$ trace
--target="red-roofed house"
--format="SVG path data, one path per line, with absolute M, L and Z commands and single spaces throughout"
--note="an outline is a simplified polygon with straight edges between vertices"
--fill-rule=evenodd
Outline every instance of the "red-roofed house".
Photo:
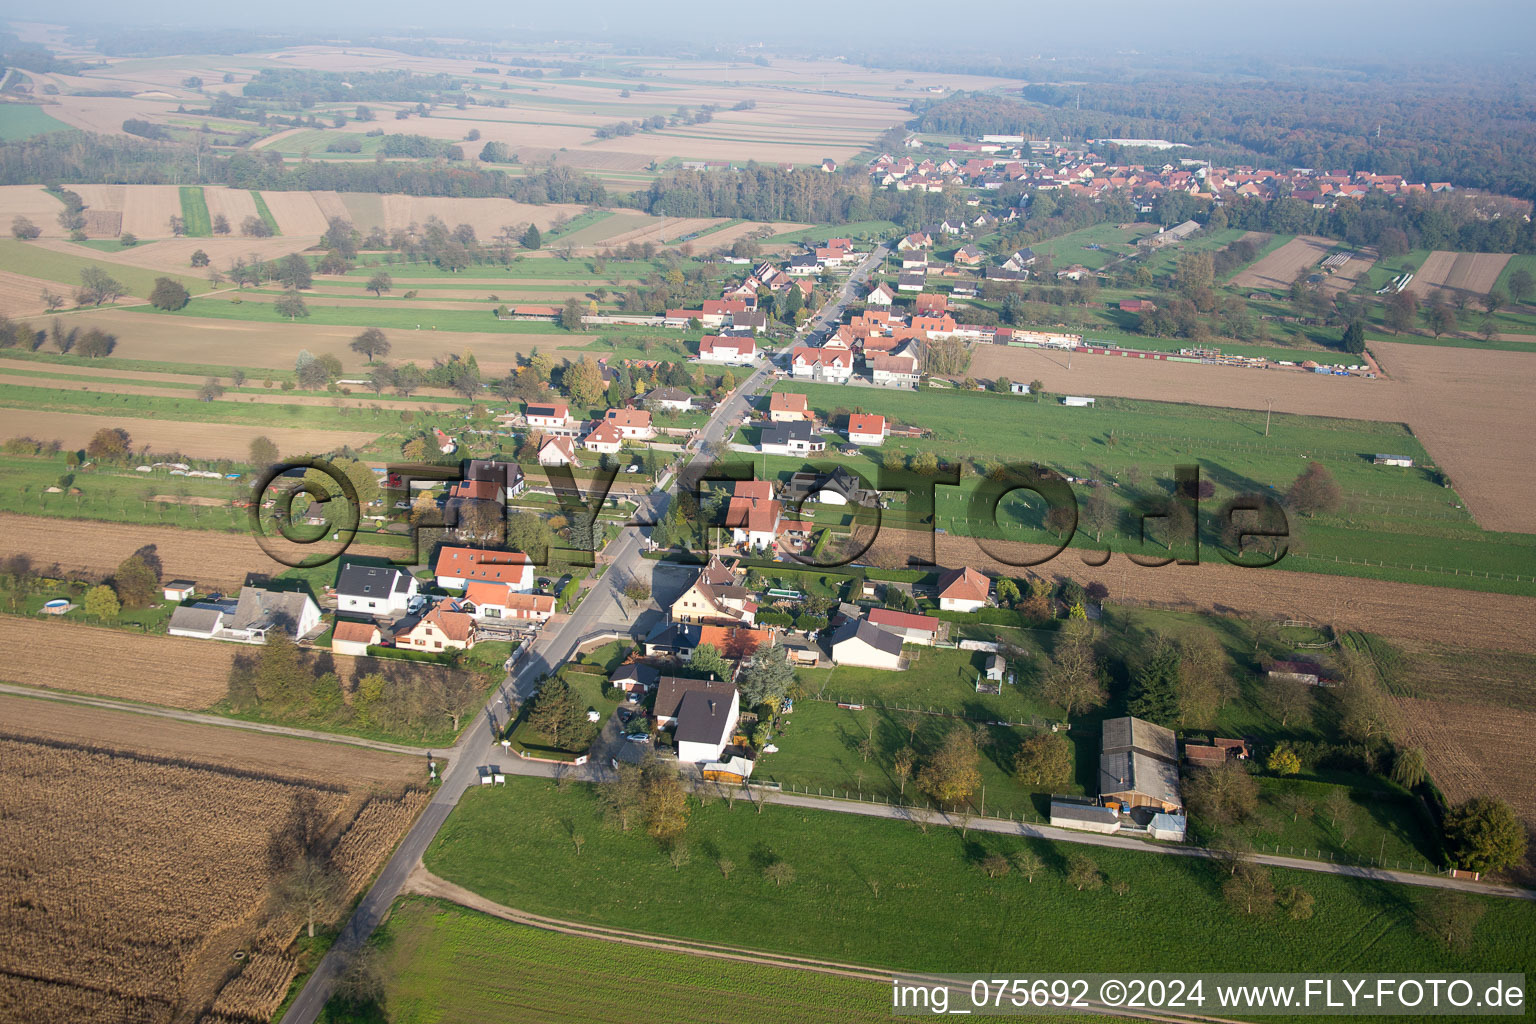
M 335 624 L 332 636 L 331 650 L 335 653 L 358 657 L 367 655 L 367 647 L 379 645 L 381 638 L 381 633 L 377 624 L 371 621 L 342 620 L 338 619 Z
M 575 434 L 579 428 L 579 424 L 571 417 L 568 404 L 563 402 L 528 403 L 525 412 L 525 419 L 529 427 L 557 434 Z
M 732 542 L 756 549 L 770 549 L 775 546 L 782 513 L 782 505 L 772 497 L 773 484 L 769 481 L 742 481 L 735 485 L 726 513 L 725 525 L 732 530 Z
M 657 436 L 652 421 L 652 414 L 648 411 L 641 409 L 620 408 L 607 410 L 604 422 L 617 428 L 623 440 L 648 440 Z
M 807 397 L 802 394 L 775 392 L 770 396 L 769 411 L 770 422 L 809 422 L 814 418 L 808 408 Z
M 433 432 L 434 441 L 442 454 L 452 454 L 456 449 L 456 442 L 442 430 L 434 427 Z
M 393 638 L 397 647 L 428 651 L 457 650 L 472 648 L 475 642 L 475 621 L 464 602 L 451 599 L 436 603 L 423 615 L 418 618 L 403 620 Z
M 847 433 L 850 444 L 877 446 L 883 443 L 886 436 L 886 421 L 884 415 L 872 414 L 854 414 L 849 417 Z
M 853 356 L 849 350 L 817 348 L 798 346 L 792 352 L 791 369 L 793 376 L 832 383 L 845 383 L 852 376 Z
M 582 442 L 583 447 L 587 450 L 603 454 L 616 454 L 622 446 L 622 435 L 620 429 L 609 420 L 600 421 Z
M 976 611 L 986 606 L 990 587 L 990 580 L 979 571 L 969 567 L 948 571 L 939 578 L 937 589 L 941 610 L 964 612 Z
M 545 466 L 576 465 L 577 461 L 574 439 L 569 436 L 555 436 L 546 438 L 538 450 L 537 462 Z
M 757 348 L 754 339 L 750 337 L 726 336 L 706 336 L 700 340 L 700 346 L 697 361 L 705 363 L 732 365 L 749 365 L 757 359 Z
M 439 550 L 433 567 L 438 586 L 447 589 L 460 589 L 475 581 L 495 582 L 506 585 L 519 592 L 528 592 L 533 589 L 534 581 L 533 565 L 527 555 L 519 552 L 493 551 L 475 548 L 445 546 Z
M 877 353 L 870 362 L 872 380 L 877 385 L 888 386 L 915 387 L 919 378 L 917 361 L 914 356 Z
M 466 589 L 465 597 L 472 615 L 478 621 L 501 621 L 543 623 L 553 615 L 556 603 L 555 596 L 518 592 L 504 582 L 471 581 Z
M 918 313 L 931 314 L 942 314 L 947 308 L 947 297 L 941 293 L 919 293 L 914 300 L 914 308 Z
M 870 622 L 902 637 L 903 642 L 924 645 L 932 645 L 939 636 L 943 626 L 943 621 L 924 615 L 904 612 L 883 608 L 874 608 L 868 612 L 867 617 Z
M 745 299 L 721 299 L 717 300 L 705 300 L 702 304 L 700 320 L 707 327 L 719 327 L 723 325 L 727 317 L 733 314 L 746 312 L 755 305 L 755 301 L 751 302 Z

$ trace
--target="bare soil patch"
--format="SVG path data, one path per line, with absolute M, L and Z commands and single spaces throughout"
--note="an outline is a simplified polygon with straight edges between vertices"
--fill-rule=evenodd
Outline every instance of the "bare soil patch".
M 533 223 L 545 231 L 558 216 L 575 217 L 584 212 L 584 207 L 573 204 L 530 205 L 499 198 L 464 198 L 385 195 L 383 199 L 384 228 L 389 231 L 424 225 L 430 217 L 436 216 L 451 227 L 464 223 L 471 224 L 482 241 L 488 241 L 496 235 L 502 227 Z M 366 229 L 374 225 L 358 225 Z
M 324 234 L 328 227 L 328 221 L 312 194 L 308 192 L 282 191 L 263 191 L 262 197 L 277 223 L 279 231 L 284 235 L 317 236 Z
M 1430 774 L 1448 801 L 1454 804 L 1475 796 L 1492 796 L 1508 802 L 1528 828 L 1536 828 L 1536 788 L 1529 784 L 1529 766 L 1536 761 L 1536 713 L 1482 705 L 1396 697 L 1410 743 L 1424 750 Z
M 58 214 L 64 210 L 63 204 L 38 185 L 0 185 L 0 228 L 8 232 L 15 217 L 24 216 L 41 230 L 41 238 L 62 238 L 67 234 L 57 221 Z
M 1478 253 L 1456 253 L 1436 251 L 1430 254 L 1409 285 L 1409 290 L 1415 292 L 1422 300 L 1437 292 L 1447 303 L 1462 297 L 1476 298 L 1485 295 L 1491 290 L 1510 258 L 1510 254 Z
M 237 235 L 228 237 L 194 238 L 166 238 L 111 253 L 92 254 L 105 261 L 199 277 L 208 274 L 208 268 L 191 267 L 191 255 L 200 249 L 209 256 L 211 268 L 225 273 L 236 258 L 270 260 L 307 248 L 317 240 L 313 237 L 280 236 L 269 238 L 244 238 Z
M 107 211 L 121 213 L 122 217 L 120 232 L 133 234 L 140 238 L 165 238 L 171 236 L 170 217 L 181 215 L 180 188 L 174 185 L 116 185 L 72 184 L 67 187 L 79 194 L 90 211 Z
M 36 621 L 0 615 L 0 644 L 8 653 L 0 678 L 17 684 L 90 693 L 113 698 L 194 710 L 207 709 L 226 695 L 229 672 L 239 648 L 232 644 L 166 636 L 135 634 L 124 630 L 87 626 L 40 616 Z
M 27 316 L 45 312 L 48 307 L 41 297 L 43 291 L 65 296 L 68 303 L 73 301 L 68 298 L 70 289 L 58 283 L 7 271 L 0 271 L 0 314 L 13 317 Z
M 251 440 L 260 434 L 270 437 L 284 454 L 321 453 L 345 446 L 362 447 L 378 437 L 379 431 L 336 431 L 197 422 L 181 422 L 102 414 L 44 412 L 39 410 L 0 409 L 0 437 L 31 436 L 43 440 L 59 439 L 67 447 L 81 449 L 102 426 L 120 427 L 128 431 L 136 450 L 160 455 L 178 453 L 197 458 L 221 458 L 238 459 L 247 457 Z
M 1234 277 L 1230 283 L 1238 288 L 1288 289 L 1299 271 L 1314 267 L 1338 245 L 1330 240 L 1311 236 L 1298 236 L 1260 259 Z
M 254 199 L 250 191 L 219 186 L 204 186 L 204 196 L 211 222 L 221 214 L 228 220 L 232 232 L 237 234 L 246 218 L 258 215 Z M 205 243 L 215 239 L 204 239 Z

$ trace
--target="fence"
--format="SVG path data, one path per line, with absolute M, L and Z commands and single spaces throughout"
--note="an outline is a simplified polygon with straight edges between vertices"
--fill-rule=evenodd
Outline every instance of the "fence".
M 929 706 L 902 707 L 864 699 L 849 700 L 839 697 L 816 696 L 801 698 L 806 701 L 881 711 L 949 718 L 953 719 L 1007 727 L 1031 727 L 1039 729 L 1051 728 L 1054 723 L 1032 715 L 1030 720 L 1012 722 L 969 715 L 943 707 Z
M 1515 574 L 1450 567 L 1433 566 L 1426 564 L 1406 564 L 1370 559 L 1343 558 L 1339 556 L 1325 556 L 1292 551 L 1287 554 L 1288 559 L 1327 561 L 1339 564 L 1374 566 L 1409 571 L 1504 581 L 1536 583 L 1536 576 L 1524 574 Z

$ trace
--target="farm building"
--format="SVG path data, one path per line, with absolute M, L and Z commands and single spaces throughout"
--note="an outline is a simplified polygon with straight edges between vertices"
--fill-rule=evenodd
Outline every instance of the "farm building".
M 1109 834 L 1119 831 L 1120 825 L 1118 812 L 1114 809 L 1066 800 L 1053 799 L 1050 804 L 1050 824 L 1055 827 L 1067 828 Z
M 163 583 L 163 598 L 168 601 L 182 602 L 194 596 L 196 592 L 196 586 L 194 581 L 179 579 Z
M 1176 741 L 1172 730 L 1138 718 L 1127 716 L 1103 722 L 1099 776 L 1100 798 L 1130 807 L 1155 807 L 1165 811 L 1178 811 L 1182 806 L 1179 790 L 1178 757 Z
M 1154 815 L 1148 825 L 1148 833 L 1151 838 L 1165 841 L 1182 842 L 1186 839 L 1187 825 L 1187 817 L 1183 814 L 1176 814 L 1164 812 Z
M 1010 393 L 1018 395 L 1028 395 L 1032 393 L 1028 384 L 1020 381 L 1010 381 Z
M 1319 685 L 1322 681 L 1322 670 L 1313 663 L 1301 661 L 1276 661 L 1266 667 L 1266 678 L 1272 681 L 1291 681 L 1304 683 L 1308 685 Z
M 418 593 L 418 581 L 408 573 L 392 567 L 369 566 L 356 563 L 344 563 L 339 573 L 336 590 L 338 612 L 390 616 L 404 614 L 409 604 Z
M 1091 397 L 1075 396 L 1063 396 L 1060 401 L 1063 406 L 1074 407 L 1092 407 L 1095 403 L 1095 399 Z
M 335 653 L 358 657 L 366 655 L 368 647 L 379 645 L 381 638 L 381 632 L 378 626 L 370 621 L 346 620 L 338 619 L 334 626 L 331 649 Z
M 700 765 L 701 774 L 706 780 L 733 784 L 743 783 L 749 778 L 756 763 L 748 757 L 734 756 L 724 761 L 708 761 Z
M 1380 454 L 1375 454 L 1372 461 L 1374 465 L 1382 465 L 1404 467 L 1413 467 L 1414 461 L 1411 457 L 1398 455 Z
M 867 620 L 849 620 L 833 636 L 831 644 L 832 661 L 836 665 L 851 665 L 860 667 L 893 670 L 900 669 L 902 641 L 900 636 Z

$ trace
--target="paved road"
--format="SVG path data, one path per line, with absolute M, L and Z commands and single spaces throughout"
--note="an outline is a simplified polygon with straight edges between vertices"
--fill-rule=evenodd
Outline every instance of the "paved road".
M 584 636 L 610 629 L 629 630 L 630 615 L 619 591 L 631 574 L 650 575 L 640 556 L 645 541 L 640 528 L 627 528 L 601 557 L 608 568 L 565 622 L 540 634 L 492 699 L 465 729 L 456 745 L 446 753 L 450 763 L 429 803 L 353 913 L 333 945 L 283 1018 L 285 1024 L 313 1024 L 328 999 L 345 956 L 367 941 L 401 891 L 402 886 L 464 792 L 479 781 L 478 767 L 495 762 L 512 774 L 551 775 L 555 769 L 550 765 L 528 762 L 504 753 L 495 742 L 495 728 L 506 723 L 512 699 L 523 700 L 535 693 L 542 678 L 570 659 Z M 767 367 L 760 367 L 717 409 L 699 437 L 695 466 L 707 461 L 704 450 L 719 441 L 748 408 L 748 396 L 766 377 Z M 664 513 L 671 496 L 659 489 L 641 501 L 636 520 L 649 523 Z

